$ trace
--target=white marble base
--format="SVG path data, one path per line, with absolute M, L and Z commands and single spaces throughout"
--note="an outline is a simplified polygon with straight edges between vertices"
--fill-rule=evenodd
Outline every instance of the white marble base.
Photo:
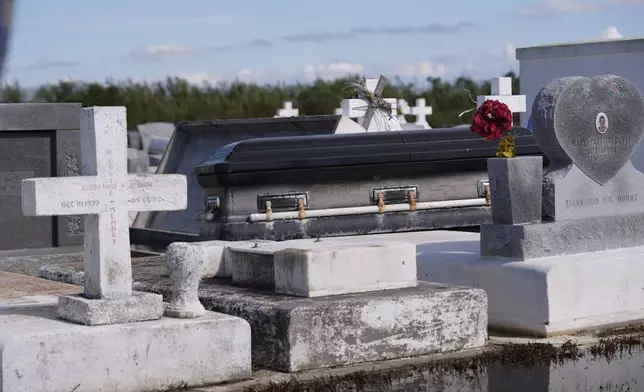
M 413 243 L 386 241 L 376 241 L 357 237 L 352 239 L 342 238 L 326 238 L 320 241 L 293 240 L 231 246 L 230 259 L 233 281 L 242 284 L 257 285 L 274 288 L 277 293 L 305 297 L 316 297 L 414 287 L 418 284 L 415 259 L 416 247 Z
M 537 259 L 526 261 L 510 261 L 502 259 L 483 259 L 479 254 L 479 242 L 474 240 L 419 244 L 417 259 L 419 280 L 481 288 L 487 292 L 489 304 L 489 324 L 491 328 L 518 332 L 540 337 L 573 332 L 585 329 L 607 327 L 644 319 L 644 247 Z
M 139 392 L 197 386 L 247 378 L 251 376 L 251 335 L 249 323 L 240 318 L 208 311 L 205 317 L 193 319 L 163 318 L 159 320 L 126 324 L 98 326 L 85 326 L 68 323 L 57 318 L 55 301 L 48 305 L 0 307 L 0 332 L 1 378 L 0 392 L 29 392 L 38 391 L 61 392 Z

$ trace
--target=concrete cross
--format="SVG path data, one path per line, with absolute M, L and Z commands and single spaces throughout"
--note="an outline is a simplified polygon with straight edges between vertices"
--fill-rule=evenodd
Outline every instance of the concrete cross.
M 399 112 L 399 113 L 397 117 L 400 124 L 402 125 L 407 123 L 405 116 L 411 114 L 411 109 L 407 101 L 403 99 L 398 99 L 397 102 L 397 106 L 399 110 L 396 111 Z
M 512 95 L 512 79 L 509 77 L 500 77 L 496 78 L 493 78 L 491 82 L 491 95 L 487 96 L 477 96 L 477 107 L 479 107 L 487 100 L 497 100 L 507 105 L 512 113 L 521 113 L 526 112 L 526 95 Z
M 384 118 L 385 115 L 381 113 L 374 108 L 370 107 L 371 103 L 369 100 L 362 96 L 356 99 L 343 99 L 342 104 L 343 114 L 348 117 L 362 119 L 361 125 L 368 131 L 379 131 L 402 130 L 397 118 L 397 99 L 382 98 L 382 93 L 388 82 L 384 75 L 377 79 L 366 79 L 366 87 L 377 100 L 390 106 L 392 115 L 391 118 Z M 388 129 L 383 129 L 377 125 L 382 121 L 372 121 L 375 114 L 381 117 L 384 121 L 388 123 Z
M 283 103 L 283 108 L 278 110 L 276 115 L 273 117 L 290 117 L 299 116 L 299 110 L 295 108 L 293 108 L 293 103 L 290 101 L 288 101 Z
M 416 101 L 416 106 L 411 108 L 411 114 L 416 116 L 415 124 L 420 128 L 427 129 L 431 128 L 428 123 L 426 117 L 428 115 L 432 115 L 433 111 L 432 106 L 426 106 L 426 102 L 424 98 L 418 98 Z
M 84 245 L 85 297 L 92 299 L 111 299 L 132 296 L 132 282 L 128 211 L 144 211 L 181 210 L 187 208 L 187 184 L 185 175 L 127 174 L 127 135 L 125 107 L 94 107 L 82 109 L 80 117 L 82 161 L 83 165 L 82 176 L 69 177 L 25 179 L 22 183 L 22 208 L 25 216 L 85 215 L 84 226 Z

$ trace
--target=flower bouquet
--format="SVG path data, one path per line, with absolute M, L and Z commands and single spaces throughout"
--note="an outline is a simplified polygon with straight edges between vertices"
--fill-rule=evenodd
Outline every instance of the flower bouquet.
M 515 151 L 514 134 L 512 130 L 512 113 L 506 104 L 496 100 L 486 100 L 475 112 L 470 129 L 473 132 L 489 140 L 499 140 L 498 148 L 496 156 L 503 158 L 511 158 L 515 156 Z

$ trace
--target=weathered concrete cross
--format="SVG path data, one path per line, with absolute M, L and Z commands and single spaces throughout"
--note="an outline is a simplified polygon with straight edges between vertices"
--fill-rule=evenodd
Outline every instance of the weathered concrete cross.
M 82 109 L 80 116 L 83 176 L 27 179 L 22 181 L 22 209 L 26 216 L 85 215 L 84 252 L 85 289 L 84 294 L 86 298 L 103 299 L 123 298 L 132 295 L 132 282 L 128 211 L 153 211 L 186 209 L 187 203 L 187 184 L 185 175 L 127 174 L 127 135 L 125 107 L 94 107 Z

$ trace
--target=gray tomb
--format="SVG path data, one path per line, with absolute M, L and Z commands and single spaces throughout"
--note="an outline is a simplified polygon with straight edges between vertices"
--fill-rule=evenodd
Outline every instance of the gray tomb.
M 420 246 L 417 258 L 419 278 L 438 282 L 482 288 L 488 295 L 490 327 L 535 336 L 546 336 L 631 323 L 644 318 L 644 198 L 644 175 L 634 168 L 629 158 L 644 134 L 644 99 L 634 84 L 618 76 L 606 75 L 593 78 L 572 77 L 553 80 L 539 92 L 532 109 L 532 130 L 540 146 L 551 162 L 542 175 L 539 158 L 527 157 L 494 160 L 488 167 L 492 197 L 493 223 L 481 225 L 480 241 L 454 241 Z
M 0 104 L 0 220 L 4 228 L 0 237 L 0 250 L 43 248 L 83 244 L 83 219 L 78 216 L 44 217 L 27 217 L 22 215 L 21 202 L 21 181 L 25 178 L 75 176 L 80 174 L 82 167 L 80 152 L 79 127 L 81 104 L 75 103 L 51 104 L 40 104 L 23 103 L 19 104 Z
M 138 233 L 137 229 L 147 229 L 194 234 L 198 235 L 201 224 L 196 218 L 204 209 L 204 193 L 198 182 L 193 168 L 208 160 L 211 155 L 224 145 L 248 139 L 311 135 L 332 134 L 343 127 L 343 121 L 352 121 L 339 115 L 322 115 L 281 118 L 233 119 L 209 121 L 188 121 L 178 123 L 166 152 L 157 170 L 157 174 L 183 174 L 187 176 L 188 184 L 188 208 L 184 211 L 139 213 L 133 225 L 134 233 Z
M 641 94 L 634 85 L 625 79 L 613 76 L 605 76 L 592 79 L 577 77 L 556 79 L 543 88 L 535 99 L 532 117 L 533 132 L 542 150 L 551 162 L 543 179 L 543 223 L 531 225 L 515 222 L 493 213 L 494 223 L 483 225 L 481 231 L 481 249 L 483 255 L 509 257 L 523 259 L 614 249 L 644 245 L 644 175 L 633 167 L 630 157 L 644 134 L 644 105 Z M 520 190 L 509 188 L 511 194 L 496 195 L 492 185 L 493 207 L 496 200 L 537 200 L 529 195 L 515 194 Z M 507 213 L 513 209 L 505 207 L 495 209 Z M 530 181 L 530 177 L 523 175 L 524 181 Z M 524 211 L 531 207 L 523 206 Z

